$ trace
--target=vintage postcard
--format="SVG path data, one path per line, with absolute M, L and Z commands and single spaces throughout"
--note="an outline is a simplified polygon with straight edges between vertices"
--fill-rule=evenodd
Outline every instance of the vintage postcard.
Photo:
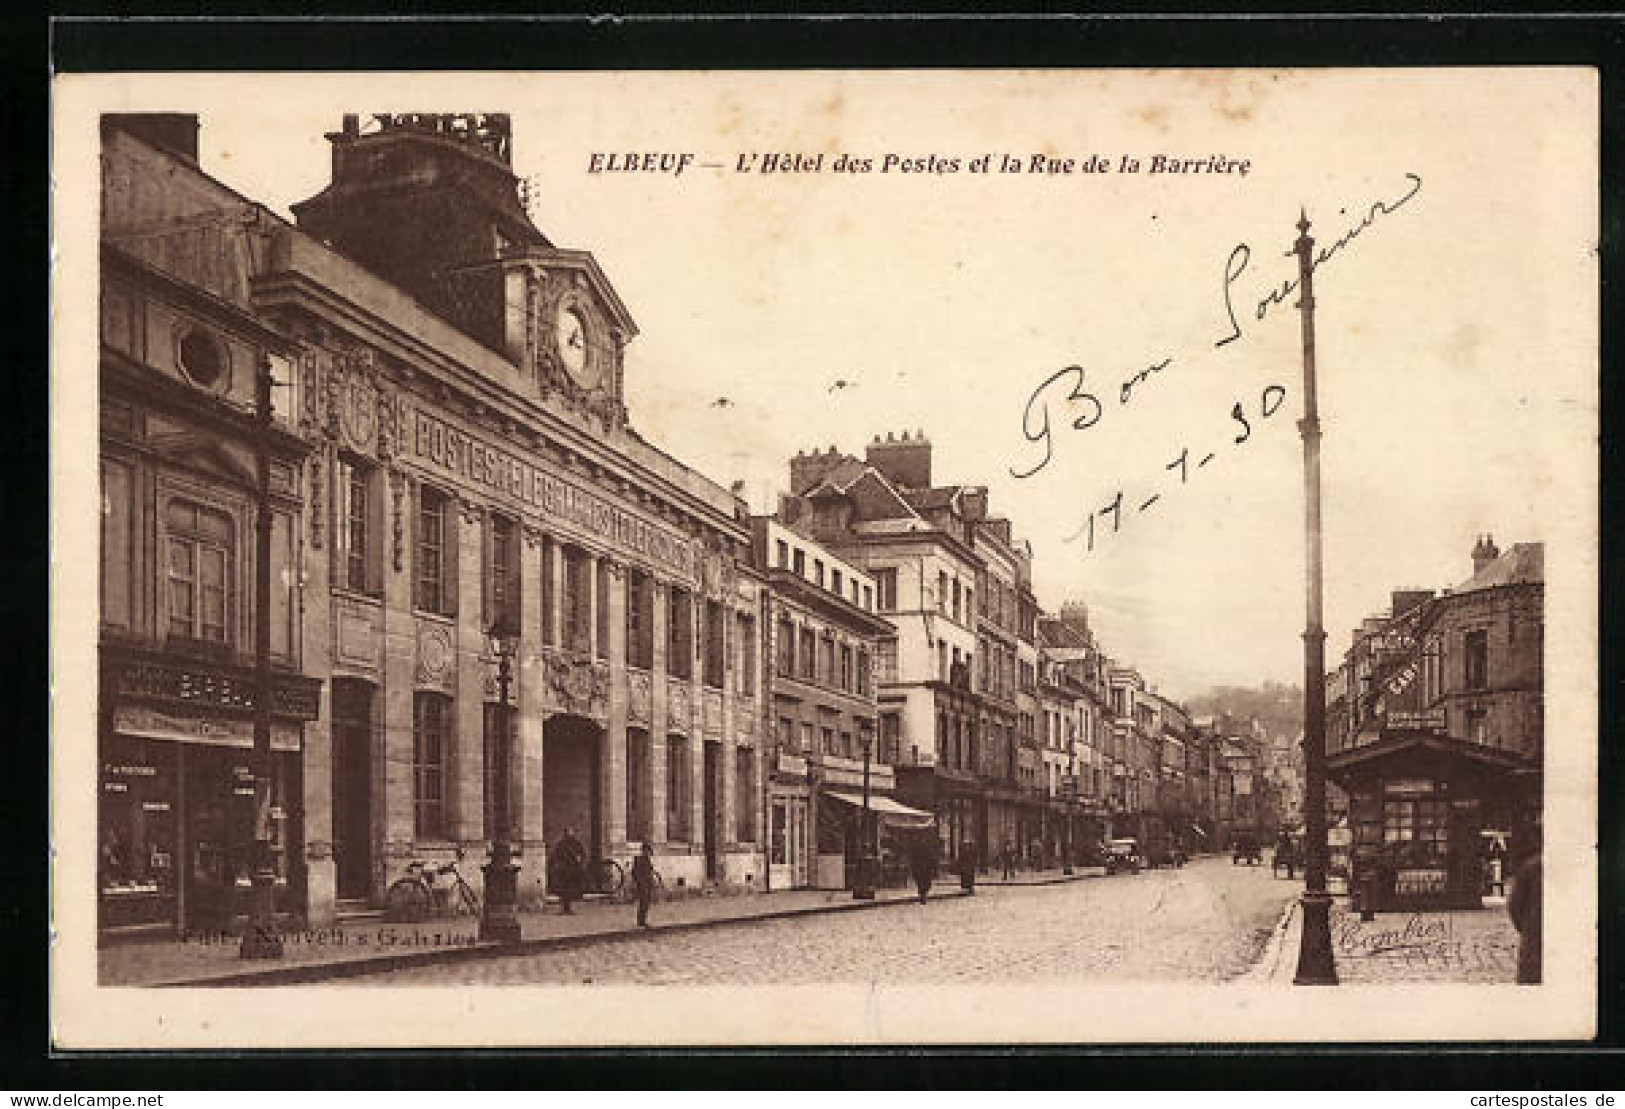
M 1586 1040 L 1596 1027 L 1598 75 L 1583 69 L 1257 71 L 904 71 L 73 75 L 55 81 L 53 237 L 53 1038 L 59 1048 Z

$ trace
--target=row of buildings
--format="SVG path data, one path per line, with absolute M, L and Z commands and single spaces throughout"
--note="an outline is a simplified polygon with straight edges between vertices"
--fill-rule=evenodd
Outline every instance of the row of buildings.
M 1368 875 L 1373 883 L 1367 894 L 1380 908 L 1476 907 L 1497 870 L 1504 875 L 1514 858 L 1539 847 L 1543 808 L 1544 551 L 1541 543 L 1517 543 L 1504 552 L 1486 535 L 1471 549 L 1471 576 L 1444 590 L 1409 588 L 1393 590 L 1389 609 L 1367 618 L 1352 633 L 1349 648 L 1327 682 L 1328 812 L 1343 864 L 1356 881 Z
M 316 924 L 375 908 L 409 862 L 485 851 L 503 809 L 520 859 L 522 901 L 545 895 L 545 848 L 573 828 L 591 857 L 623 859 L 648 842 L 669 887 L 844 886 L 865 849 L 893 854 L 909 835 L 938 835 L 943 853 L 1053 860 L 1120 833 L 1216 846 L 1230 828 L 1271 824 L 1268 736 L 1221 721 L 1198 721 L 1100 649 L 1081 603 L 1046 615 L 1032 594 L 1032 552 L 978 486 L 939 483 L 924 434 L 878 437 L 859 458 L 830 448 L 789 461 L 789 491 L 770 517 L 639 436 L 625 407 L 624 354 L 637 325 L 591 254 L 553 244 L 527 215 L 511 168 L 511 125 L 505 115 L 346 115 L 331 141 L 331 183 L 284 219 L 200 170 L 196 116 L 106 116 L 102 136 L 100 343 L 99 921 L 104 933 L 228 925 L 246 902 L 253 831 L 256 634 L 269 623 L 271 818 L 279 909 Z M 269 562 L 256 565 L 262 511 L 269 521 Z M 257 387 L 269 378 L 272 413 L 261 423 Z

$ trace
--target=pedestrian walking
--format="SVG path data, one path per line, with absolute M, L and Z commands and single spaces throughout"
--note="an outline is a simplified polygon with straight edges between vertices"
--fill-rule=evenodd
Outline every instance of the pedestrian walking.
M 909 855 L 910 872 L 916 887 L 920 903 L 925 905 L 935 875 L 937 863 L 936 832 L 933 830 L 917 835 L 910 846 Z
M 960 882 L 962 892 L 967 895 L 974 895 L 977 866 L 977 854 L 975 845 L 968 839 L 961 843 L 958 862 Z
M 581 843 L 576 837 L 573 829 L 568 826 L 548 857 L 549 884 L 560 900 L 563 915 L 573 915 L 572 903 L 583 896 L 586 879 L 586 853 Z
M 656 877 L 652 861 L 652 847 L 646 841 L 632 863 L 631 872 L 637 904 L 637 926 L 641 928 L 650 928 L 647 918 L 654 892 Z
M 1507 901 L 1507 910 L 1519 937 L 1516 982 L 1520 984 L 1539 984 L 1542 978 L 1542 869 L 1539 830 L 1537 826 L 1517 853 L 1520 860 L 1513 869 L 1510 892 Z
M 1001 871 L 1003 879 L 1008 880 L 1013 879 L 1016 865 L 1016 850 L 1012 842 L 1006 841 L 1001 852 Z

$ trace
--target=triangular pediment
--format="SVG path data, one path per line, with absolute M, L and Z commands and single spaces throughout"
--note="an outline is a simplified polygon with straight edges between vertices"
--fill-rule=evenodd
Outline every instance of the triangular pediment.
M 629 340 L 638 334 L 637 326 L 629 311 L 590 252 L 581 250 L 554 249 L 534 251 L 532 255 L 545 269 L 556 275 L 566 275 L 574 279 L 586 292 L 616 328 Z

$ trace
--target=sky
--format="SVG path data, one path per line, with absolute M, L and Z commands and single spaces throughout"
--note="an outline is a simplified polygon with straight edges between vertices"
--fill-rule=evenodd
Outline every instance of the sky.
M 229 93 L 204 77 L 132 85 L 131 106 L 201 112 L 203 168 L 280 213 L 327 183 L 327 141 L 344 111 L 507 111 L 513 115 L 515 172 L 531 180 L 536 222 L 556 245 L 592 251 L 641 328 L 627 355 L 628 408 L 639 432 L 723 485 L 742 478 L 754 510 L 770 507 L 797 450 L 834 447 L 858 455 L 875 434 L 923 431 L 933 443 L 935 481 L 989 486 L 993 505 L 1033 545 L 1035 590 L 1045 608 L 1083 599 L 1106 651 L 1176 698 L 1216 685 L 1301 681 L 1305 609 L 1301 335 L 1294 291 L 1258 316 L 1257 303 L 1297 274 L 1289 252 L 1303 210 L 1322 249 L 1355 231 L 1314 273 L 1325 531 L 1325 624 L 1333 662 L 1356 624 L 1402 586 L 1445 587 L 1468 578 L 1474 540 L 1546 541 L 1577 567 L 1595 566 L 1596 308 L 1595 84 L 1582 71 L 1479 71 L 1268 73 L 1005 72 L 268 77 Z M 692 153 L 683 174 L 592 172 L 593 154 Z M 767 153 L 823 155 L 818 172 L 761 174 Z M 1247 172 L 1153 172 L 1157 155 L 1169 162 L 1220 159 Z M 872 160 L 868 172 L 835 171 L 841 155 Z M 890 153 L 923 171 L 886 168 Z

